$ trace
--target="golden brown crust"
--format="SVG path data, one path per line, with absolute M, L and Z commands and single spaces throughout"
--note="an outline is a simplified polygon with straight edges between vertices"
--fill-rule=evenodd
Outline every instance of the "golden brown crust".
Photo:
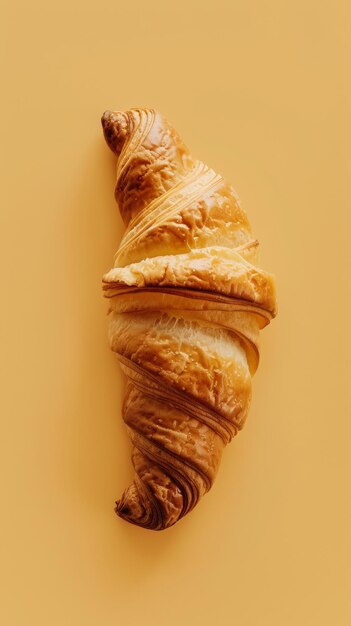
M 115 257 L 115 268 L 139 261 L 145 258 L 167 254 L 170 249 L 174 255 L 194 249 L 217 245 L 233 248 L 242 247 L 246 256 L 253 259 L 256 251 L 256 243 L 252 239 L 247 218 L 233 189 L 226 184 L 221 177 L 198 161 L 193 169 L 176 186 L 153 201 L 130 222 Z
M 117 171 L 117 182 L 115 194 L 122 216 L 126 224 L 154 199 L 165 193 L 194 166 L 188 149 L 183 143 L 176 132 L 158 113 L 151 109 L 133 109 L 125 113 L 119 112 L 115 113 L 107 111 L 102 118 L 104 133 L 108 144 L 118 158 Z
M 132 459 L 135 470 L 135 480 L 117 503 L 116 512 L 130 522 L 150 529 L 159 530 L 169 527 L 190 511 L 213 484 L 224 447 L 244 424 L 251 399 L 251 377 L 258 365 L 258 333 L 276 313 L 274 282 L 272 276 L 257 266 L 257 241 L 253 239 L 247 217 L 234 190 L 218 175 L 201 162 L 194 160 L 174 129 L 156 112 L 150 109 L 133 109 L 125 112 L 105 113 L 102 120 L 106 141 L 118 158 L 116 196 L 127 230 L 115 258 L 115 265 L 103 278 L 104 293 L 110 302 L 110 342 L 129 381 L 123 414 L 133 445 Z
M 275 293 L 273 279 L 271 275 L 246 261 L 237 251 L 218 246 L 197 250 L 193 250 L 185 254 L 171 255 L 149 258 L 130 265 L 125 268 L 114 268 L 103 277 L 104 290 L 112 289 L 125 286 L 134 287 L 169 287 L 191 289 L 216 293 L 253 302 L 261 306 L 273 314 L 275 313 Z

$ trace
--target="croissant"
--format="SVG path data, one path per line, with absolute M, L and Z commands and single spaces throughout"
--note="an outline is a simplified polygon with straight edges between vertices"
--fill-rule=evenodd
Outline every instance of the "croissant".
M 276 314 L 274 278 L 256 265 L 258 242 L 253 238 L 247 217 L 234 190 L 216 173 L 202 162 L 194 159 L 177 133 L 159 113 L 151 109 L 134 108 L 125 112 L 104 112 L 102 123 L 105 139 L 117 158 L 117 180 L 115 195 L 126 229 L 114 261 L 114 266 L 103 278 L 104 295 L 109 299 L 109 341 L 127 378 L 127 389 L 123 407 L 123 416 L 132 444 L 132 460 L 135 471 L 134 480 L 116 503 L 116 513 L 127 521 L 152 530 L 166 529 L 190 512 L 214 482 L 224 448 L 244 425 L 251 398 L 251 379 L 258 365 L 258 334 Z

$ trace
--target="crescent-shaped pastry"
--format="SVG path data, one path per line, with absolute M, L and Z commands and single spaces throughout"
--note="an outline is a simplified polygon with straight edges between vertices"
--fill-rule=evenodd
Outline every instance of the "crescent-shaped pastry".
M 250 402 L 252 377 L 258 365 L 258 334 L 277 312 L 273 277 L 256 264 L 258 242 L 252 236 L 249 222 L 236 193 L 220 176 L 202 162 L 194 159 L 176 132 L 162 116 L 154 110 L 136 108 L 125 112 L 105 112 L 101 120 L 106 141 L 117 158 L 117 181 L 115 195 L 126 229 L 115 258 L 114 266 L 103 278 L 104 295 L 109 299 L 109 335 L 111 348 L 117 355 L 128 382 L 123 415 L 133 446 L 132 457 L 136 477 L 116 504 L 116 513 L 127 521 L 149 529 L 162 530 L 174 524 L 192 509 L 213 484 L 224 447 L 244 425 Z

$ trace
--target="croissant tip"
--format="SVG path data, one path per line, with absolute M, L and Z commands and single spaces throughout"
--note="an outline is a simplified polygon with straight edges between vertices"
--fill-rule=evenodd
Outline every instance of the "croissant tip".
M 101 122 L 103 127 L 110 121 L 112 114 L 113 113 L 109 110 L 106 110 L 101 117 Z
M 121 516 L 127 516 L 131 513 L 130 508 L 127 504 L 123 504 L 119 501 L 116 501 L 115 503 L 115 507 L 114 509 L 115 513 Z
M 106 142 L 112 151 L 118 156 L 120 154 L 128 133 L 128 116 L 126 113 L 119 111 L 114 111 L 106 110 L 103 114 L 101 118 L 102 127 Z

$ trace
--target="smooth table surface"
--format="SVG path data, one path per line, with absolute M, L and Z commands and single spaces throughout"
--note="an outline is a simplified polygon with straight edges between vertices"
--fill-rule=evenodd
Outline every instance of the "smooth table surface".
M 350 238 L 350 6 L 348 2 L 217 1 L 209 3 L 192 0 L 175 2 L 62 1 L 57 3 L 20 1 L 3 4 L 1 128 L 2 162 L 1 358 L 3 390 L 1 396 L 1 584 L 0 623 L 5 626 L 105 626 L 128 625 L 243 626 L 347 626 L 351 623 L 350 506 Z M 254 380 L 253 402 L 245 428 L 226 450 L 215 486 L 190 515 L 165 533 L 152 533 L 124 523 L 113 514 L 114 502 L 132 477 L 129 443 L 120 417 L 124 384 L 119 367 L 108 347 L 106 305 L 101 293 L 101 275 L 110 268 L 123 228 L 113 196 L 115 160 L 103 141 L 99 118 L 105 109 L 124 109 L 134 106 L 152 106 L 165 113 L 196 155 L 225 176 L 236 187 L 261 245 L 261 265 L 277 275 L 279 317 L 262 334 L 261 364 Z

